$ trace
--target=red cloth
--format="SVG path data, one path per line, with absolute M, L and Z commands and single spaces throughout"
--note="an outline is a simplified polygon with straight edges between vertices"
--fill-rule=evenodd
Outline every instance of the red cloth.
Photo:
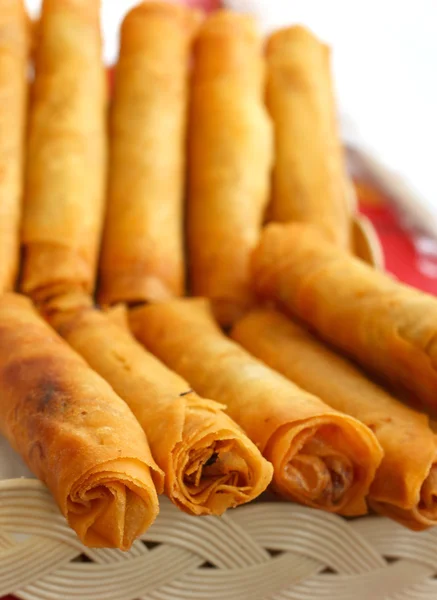
M 395 208 L 375 190 L 371 190 L 372 194 L 378 194 L 379 202 L 368 202 L 366 191 L 361 190 L 359 185 L 357 191 L 360 204 L 360 211 L 372 221 L 381 243 L 384 255 L 386 270 L 396 275 L 399 280 L 433 295 L 437 295 L 437 259 L 426 255 L 418 249 L 418 244 L 414 242 L 413 234 L 402 226 Z

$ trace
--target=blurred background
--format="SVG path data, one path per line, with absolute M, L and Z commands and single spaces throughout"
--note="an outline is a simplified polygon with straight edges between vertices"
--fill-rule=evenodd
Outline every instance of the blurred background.
M 333 47 L 333 64 L 343 136 L 346 142 L 359 147 L 366 152 L 393 176 L 391 183 L 419 203 L 418 224 L 437 236 L 437 149 L 437 0 L 368 0 L 364 3 L 347 0 L 225 0 L 224 4 L 239 10 L 258 14 L 261 29 L 266 32 L 286 24 L 299 23 L 306 25 Z M 102 0 L 102 19 L 105 40 L 104 53 L 108 64 L 114 63 L 117 55 L 117 31 L 124 14 L 135 4 L 137 0 Z M 217 0 L 189 0 L 189 4 L 214 8 L 221 3 Z M 42 0 L 26 0 L 30 11 L 35 16 L 38 12 Z

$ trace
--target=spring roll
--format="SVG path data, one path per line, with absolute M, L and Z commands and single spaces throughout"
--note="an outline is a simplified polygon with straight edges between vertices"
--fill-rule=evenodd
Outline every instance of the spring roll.
M 19 258 L 19 229 L 23 188 L 24 144 L 27 97 L 27 77 L 29 46 L 29 27 L 28 18 L 22 0 L 4 0 L 0 5 L 0 170 L 1 174 L 0 191 L 0 293 L 13 289 L 17 275 Z
M 182 294 L 184 287 L 183 227 L 182 203 L 184 190 L 185 148 L 191 40 L 199 22 L 199 13 L 186 7 L 162 2 L 145 2 L 134 8 L 127 15 L 122 25 L 120 54 L 115 75 L 115 90 L 111 118 L 111 150 L 108 205 L 103 238 L 103 248 L 100 266 L 100 285 L 99 296 L 102 304 L 111 304 L 118 301 L 135 302 L 161 299 Z
M 373 383 L 347 360 L 337 355 L 300 326 L 275 310 L 259 308 L 249 313 L 234 326 L 231 336 L 251 353 L 304 389 L 318 396 L 331 407 L 357 418 L 374 432 L 384 452 L 384 456 L 370 489 L 369 502 L 379 512 L 393 518 L 414 530 L 420 530 L 437 524 L 437 438 L 431 430 L 426 416 L 405 406 L 380 387 Z
M 350 212 L 346 195 L 347 187 L 343 154 L 336 119 L 336 111 L 330 67 L 330 50 L 303 26 L 293 26 L 274 32 L 267 42 L 267 73 L 266 102 L 275 127 L 275 161 L 272 180 L 272 195 L 269 218 L 274 221 L 301 221 L 313 223 L 322 227 L 339 246 L 346 248 L 350 245 L 351 229 Z
M 196 41 L 189 131 L 188 186 L 188 242 L 190 262 L 191 286 L 194 294 L 208 296 L 212 301 L 216 316 L 223 325 L 229 324 L 253 302 L 249 278 L 249 257 L 257 242 L 269 191 L 269 178 L 272 159 L 272 134 L 270 121 L 263 105 L 263 83 L 264 67 L 260 40 L 251 17 L 226 11 L 218 11 L 205 22 Z
M 172 501 L 185 512 L 198 515 L 223 513 L 226 509 L 252 500 L 266 488 L 272 477 L 272 468 L 245 434 L 223 411 L 221 405 L 196 395 L 185 380 L 178 376 L 142 347 L 129 332 L 127 320 L 123 331 L 118 313 L 116 322 L 109 316 L 91 308 L 75 311 L 64 311 L 52 314 L 52 322 L 71 346 L 83 356 L 92 368 L 105 378 L 128 405 L 147 434 L 153 456 L 165 474 L 165 491 Z
M 226 337 L 216 325 L 207 302 L 201 299 L 182 299 L 133 309 L 130 314 L 131 327 L 140 341 L 175 371 L 188 380 L 195 390 L 224 404 L 228 415 L 240 425 L 274 467 L 273 485 L 282 496 L 316 508 L 346 515 L 362 514 L 366 512 L 366 496 L 382 456 L 382 450 L 373 433 L 360 422 L 329 407 L 318 398 L 304 391 L 253 357 L 237 344 Z
M 106 152 L 106 106 L 107 98 L 106 77 L 102 63 L 99 18 L 100 0 L 44 0 L 41 19 L 38 28 L 38 40 L 35 63 L 36 77 L 32 92 L 28 149 L 27 184 L 22 235 L 24 255 L 22 290 L 39 302 L 66 291 L 92 291 L 103 216 Z
M 253 281 L 261 297 L 277 300 L 284 307 L 312 326 L 323 338 L 384 378 L 407 389 L 431 411 L 437 412 L 437 299 L 401 283 L 335 247 L 314 226 L 299 224 L 270 224 L 265 230 L 253 258 Z
M 152 458 L 145 434 L 126 404 L 99 375 L 92 371 L 80 357 L 37 315 L 28 299 L 14 294 L 5 294 L 0 299 L 0 431 L 20 454 L 30 468 L 50 489 L 61 511 L 84 544 L 91 547 L 113 547 L 127 550 L 135 539 L 154 521 L 158 512 L 158 501 L 155 486 L 162 489 L 162 474 Z

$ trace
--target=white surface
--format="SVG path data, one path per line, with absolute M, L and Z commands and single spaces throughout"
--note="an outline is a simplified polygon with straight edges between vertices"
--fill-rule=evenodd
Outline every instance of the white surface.
M 437 0 L 369 0 L 358 2 L 347 0 L 226 0 L 227 5 L 258 14 L 264 32 L 279 26 L 294 23 L 303 23 L 333 46 L 334 66 L 338 100 L 345 127 L 344 133 L 347 140 L 358 141 L 387 168 L 401 174 L 407 181 L 413 193 L 437 222 L 437 180 L 435 176 L 437 128 Z M 117 55 L 117 30 L 123 15 L 137 0 L 102 0 L 102 18 L 105 37 L 105 59 L 112 63 Z M 33 13 L 38 9 L 41 0 L 26 0 Z

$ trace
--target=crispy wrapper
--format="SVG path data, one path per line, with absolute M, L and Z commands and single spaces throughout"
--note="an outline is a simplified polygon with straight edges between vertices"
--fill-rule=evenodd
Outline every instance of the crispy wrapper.
M 18 271 L 19 253 L 19 229 L 23 188 L 24 145 L 27 99 L 27 81 L 29 44 L 29 21 L 22 0 L 3 0 L 0 4 L 0 171 L 1 175 L 0 184 L 0 293 L 13 289 Z
M 225 404 L 227 413 L 238 422 L 274 467 L 273 485 L 281 495 L 313 507 L 347 515 L 366 513 L 366 496 L 382 457 L 382 450 L 373 433 L 360 422 L 329 407 L 318 398 L 304 391 L 256 359 L 222 333 L 214 321 L 208 303 L 201 299 L 181 299 L 134 309 L 130 312 L 130 322 L 135 335 L 155 354 L 189 381 L 196 391 Z
M 264 212 L 268 199 L 270 170 L 272 159 L 272 128 L 263 104 L 264 67 L 260 40 L 251 17 L 221 10 L 206 20 L 196 41 L 189 130 L 188 157 L 188 240 L 192 293 L 209 297 L 212 301 L 216 315 L 222 324 L 229 324 L 251 304 L 253 299 L 250 284 L 249 260 L 251 252 L 257 243 Z
M 100 0 L 44 0 L 42 14 L 37 30 L 36 65 L 36 76 L 31 99 L 26 194 L 22 238 L 24 254 L 22 289 L 39 302 L 61 292 L 76 290 L 92 291 L 103 216 L 106 162 L 106 114 L 107 92 L 106 78 L 102 61 L 99 19 Z
M 63 514 L 84 544 L 93 547 L 113 547 L 127 550 L 135 539 L 153 522 L 158 513 L 158 501 L 155 486 L 162 489 L 162 474 L 152 458 L 145 434 L 125 403 L 100 376 L 95 373 L 35 312 L 29 300 L 15 294 L 5 294 L 0 299 L 0 431 L 21 455 L 30 468 L 50 489 Z
M 157 300 L 184 293 L 183 223 L 182 206 L 185 182 L 185 147 L 191 41 L 200 19 L 200 14 L 184 6 L 160 2 L 145 2 L 134 8 L 127 15 L 122 25 L 120 54 L 115 74 L 115 90 L 111 118 L 111 151 L 107 213 L 105 222 L 100 270 L 99 300 L 105 305 L 120 301 L 131 302 Z
M 419 530 L 437 524 L 437 451 L 436 436 L 431 430 L 426 416 L 403 405 L 380 387 L 373 383 L 352 364 L 332 351 L 300 326 L 277 311 L 259 308 L 249 313 L 236 324 L 231 337 L 264 362 L 306 390 L 317 395 L 330 406 L 360 420 L 374 432 L 384 451 L 383 459 L 370 489 L 369 502 L 376 510 L 399 521 L 412 529 Z
M 271 224 L 265 229 L 259 246 L 254 254 L 253 280 L 260 296 L 276 300 L 283 306 L 311 325 L 322 337 L 347 353 L 363 365 L 396 384 L 400 384 L 415 395 L 416 400 L 431 411 L 437 414 L 437 299 L 401 283 L 335 247 L 313 226 L 301 224 Z
M 266 488 L 272 478 L 272 468 L 245 434 L 223 411 L 223 407 L 215 402 L 197 396 L 186 382 L 144 349 L 123 326 L 122 313 L 118 310 L 110 316 L 93 309 L 84 308 L 75 312 L 60 312 L 52 316 L 52 322 L 73 348 L 80 353 L 95 370 L 105 378 L 130 407 L 147 435 L 154 458 L 165 474 L 165 491 L 172 501 L 184 511 L 193 514 L 222 514 L 226 509 L 252 500 Z
M 348 205 L 345 167 L 336 118 L 336 111 L 330 67 L 330 50 L 308 30 L 301 26 L 294 26 L 277 31 L 270 36 L 267 45 L 267 73 L 266 102 L 275 127 L 275 161 L 272 180 L 272 199 L 268 217 L 274 221 L 303 221 L 320 225 L 338 245 L 345 248 L 350 246 L 351 227 L 350 212 Z

